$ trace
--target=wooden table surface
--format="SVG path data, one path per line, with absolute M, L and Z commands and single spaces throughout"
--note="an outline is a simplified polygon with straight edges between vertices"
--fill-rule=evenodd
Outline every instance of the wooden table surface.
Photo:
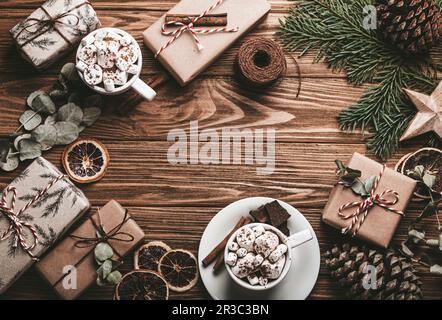
M 334 174 L 334 159 L 347 160 L 354 151 L 366 153 L 362 137 L 357 133 L 349 134 L 339 131 L 336 115 L 356 101 L 366 87 L 349 86 L 344 74 L 331 72 L 324 63 L 312 64 L 313 56 L 309 55 L 299 60 L 302 77 L 302 92 L 297 100 L 298 79 L 292 61 L 288 56 L 289 69 L 288 76 L 272 89 L 265 92 L 249 89 L 239 84 L 234 77 L 234 60 L 240 43 L 236 44 L 186 88 L 181 88 L 171 79 L 158 90 L 158 96 L 154 102 L 143 102 L 136 109 L 122 116 L 109 107 L 94 126 L 84 131 L 83 135 L 96 137 L 106 144 L 110 152 L 111 162 L 107 175 L 100 182 L 82 188 L 94 206 L 101 206 L 111 199 L 115 199 L 128 208 L 147 235 L 144 241 L 161 240 L 176 248 L 185 248 L 196 254 L 203 231 L 210 220 L 220 209 L 234 201 L 250 196 L 268 196 L 283 200 L 297 207 L 311 223 L 316 232 L 323 252 L 340 238 L 340 233 L 321 223 L 320 216 L 336 178 Z M 198 120 L 200 128 L 219 129 L 223 127 L 276 129 L 276 169 L 272 175 L 258 176 L 254 165 L 172 165 L 167 161 L 167 151 L 173 142 L 167 142 L 167 133 L 174 128 L 188 129 L 191 120 Z M 7 31 L 41 4 L 39 0 L 2 0 L 0 6 L 0 134 L 6 134 L 15 130 L 20 115 L 24 109 L 26 96 L 33 91 L 50 85 L 65 62 L 74 61 L 73 53 L 42 73 L 34 71 L 18 54 Z M 175 4 L 178 0 L 140 0 L 126 1 L 94 0 L 93 4 L 104 26 L 121 28 L 131 33 L 141 45 L 144 59 L 142 79 L 148 80 L 163 71 L 150 52 L 142 43 L 142 31 L 150 25 Z M 4 294 L 2 298 L 20 299 L 57 297 L 32 268 Z M 278 30 L 278 19 L 283 18 L 294 3 L 282 0 L 271 0 L 272 9 L 265 21 L 245 37 L 270 37 Z M 319 279 L 309 298 L 316 299 L 344 298 L 344 294 L 329 277 L 322 261 Z M 442 295 L 442 278 L 425 274 L 421 268 L 425 298 L 441 299 Z M 414 203 L 401 223 L 394 241 L 398 243 L 405 237 L 408 224 L 417 215 L 420 205 Z M 200 299 L 209 297 L 201 281 L 188 293 L 170 295 L 179 299 Z M 93 286 L 81 298 L 112 299 L 112 288 L 98 288 Z M 420 147 L 418 140 L 403 147 L 388 163 L 393 166 L 401 156 Z M 14 173 L 0 173 L 0 187 L 6 186 L 27 164 L 23 164 Z M 57 147 L 43 155 L 59 166 L 63 147 Z M 132 269 L 132 256 L 125 260 L 124 272 Z M 428 225 L 432 237 L 437 233 L 435 223 L 429 220 Z

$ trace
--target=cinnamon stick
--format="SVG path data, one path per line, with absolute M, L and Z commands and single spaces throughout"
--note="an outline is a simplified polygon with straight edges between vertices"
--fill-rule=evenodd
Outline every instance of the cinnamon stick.
M 224 251 L 220 252 L 216 260 L 214 265 L 213 270 L 215 273 L 218 272 L 221 267 L 224 263 Z
M 228 21 L 227 20 L 227 13 L 219 13 L 215 14 L 208 14 L 201 18 L 197 20 L 194 24 L 196 26 L 226 26 Z M 199 15 L 191 14 L 166 14 L 165 21 L 166 23 L 177 22 L 185 24 L 189 24 L 194 17 L 195 19 Z
M 236 230 L 237 230 L 243 226 L 250 223 L 252 221 L 250 218 L 242 217 L 241 218 L 235 226 L 229 233 L 202 261 L 203 266 L 207 267 L 209 265 L 214 261 L 215 261 L 220 253 L 222 253 L 229 239 Z

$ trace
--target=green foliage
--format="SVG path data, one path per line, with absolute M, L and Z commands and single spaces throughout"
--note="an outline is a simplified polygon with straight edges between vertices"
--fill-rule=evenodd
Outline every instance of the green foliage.
M 334 160 L 337 166 L 337 174 L 339 177 L 339 181 L 338 183 L 352 189 L 353 192 L 358 195 L 365 198 L 369 196 L 372 189 L 374 185 L 375 179 L 376 181 L 376 176 L 370 176 L 367 180 L 363 181 L 360 179 L 362 174 L 360 170 L 356 170 L 345 166 L 342 161 L 338 160 Z
M 298 52 L 301 56 L 310 51 L 316 51 L 315 62 L 323 60 L 334 70 L 346 72 L 348 81 L 356 86 L 365 83 L 377 84 L 367 88 L 356 104 L 338 115 L 338 120 L 341 128 L 350 132 L 360 128 L 366 136 L 368 149 L 382 159 L 388 158 L 398 147 L 400 138 L 415 112 L 415 108 L 405 96 L 402 88 L 410 88 L 430 93 L 437 86 L 436 71 L 442 68 L 440 56 L 442 52 L 442 45 L 434 49 L 434 53 L 410 57 L 405 56 L 395 48 L 381 39 L 375 30 L 368 30 L 363 27 L 364 15 L 363 7 L 374 4 L 375 0 L 302 0 L 293 7 L 285 19 L 280 21 L 281 27 L 276 36 L 281 39 L 287 49 L 293 52 Z M 438 5 L 442 7 L 442 0 L 437 0 Z

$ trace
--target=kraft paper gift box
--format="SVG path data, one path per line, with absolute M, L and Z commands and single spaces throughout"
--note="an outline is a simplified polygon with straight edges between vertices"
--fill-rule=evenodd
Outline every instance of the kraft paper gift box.
M 387 249 L 403 216 L 375 204 L 369 209 L 365 220 L 357 232 L 355 236 L 365 241 Z M 343 219 L 338 215 L 339 209 L 342 205 L 354 202 L 359 202 L 365 199 L 356 194 L 349 188 L 339 184 L 334 187 L 331 193 L 329 200 L 323 211 L 322 220 L 327 224 L 340 230 L 350 225 L 352 219 Z M 400 200 L 394 205 L 389 207 L 404 212 L 412 196 L 416 186 L 416 181 L 391 169 L 386 168 L 375 191 L 376 194 L 380 194 L 386 190 L 393 190 L 397 192 Z M 362 174 L 361 180 L 364 181 L 371 176 L 378 176 L 384 166 L 358 153 L 354 153 L 347 166 L 350 168 L 360 170 Z M 357 210 L 357 206 L 345 209 L 344 214 L 350 214 Z M 391 194 L 384 196 L 388 199 L 392 199 Z
M 36 268 L 41 275 L 45 278 L 58 294 L 62 298 L 71 300 L 76 298 L 82 294 L 89 286 L 96 282 L 98 266 L 94 256 L 94 249 L 97 243 L 99 243 L 96 233 L 100 223 L 109 235 L 114 234 L 114 237 L 105 241 L 114 249 L 115 254 L 113 259 L 118 260 L 133 249 L 143 240 L 145 235 L 143 231 L 122 206 L 114 200 L 112 200 L 90 217 L 67 237 L 38 263 L 36 264 Z M 76 276 L 75 274 L 76 286 L 68 286 L 64 285 L 63 280 L 70 275 L 66 266 L 71 266 L 75 267 Z M 90 242 L 85 239 L 95 239 Z
M 88 199 L 73 183 L 54 166 L 43 158 L 38 158 L 17 177 L 3 192 L 0 209 L 0 237 L 9 229 L 4 239 L 0 241 L 0 293 L 2 293 L 30 267 L 35 263 L 31 254 L 36 258 L 41 257 L 64 232 L 90 207 Z M 31 247 L 35 240 L 39 240 L 35 247 L 27 251 L 21 246 L 21 239 L 25 247 Z M 12 196 L 16 192 L 15 202 Z
M 266 0 L 225 0 L 222 4 L 209 13 L 227 13 L 228 21 L 228 28 L 238 27 L 238 32 L 223 32 L 208 34 L 198 34 L 197 36 L 204 47 L 202 50 L 198 50 L 195 40 L 188 31 L 184 32 L 180 37 L 160 53 L 157 58 L 160 62 L 182 86 L 186 85 L 211 64 L 227 49 L 237 40 L 248 32 L 262 20 L 270 10 L 270 6 Z M 146 30 L 143 35 L 145 44 L 154 54 L 166 43 L 173 37 L 162 35 L 162 25 L 166 19 L 164 15 Z M 198 15 L 202 13 L 217 1 L 215 0 L 182 0 L 167 13 L 172 14 L 194 14 Z M 210 30 L 213 27 L 196 27 Z M 174 30 L 175 26 L 167 29 Z
M 24 59 L 28 61 L 37 69 L 42 69 L 47 67 L 75 47 L 85 35 L 100 27 L 101 25 L 93 8 L 89 2 L 85 0 L 49 0 L 33 12 L 30 16 L 13 27 L 10 31 L 16 45 Z

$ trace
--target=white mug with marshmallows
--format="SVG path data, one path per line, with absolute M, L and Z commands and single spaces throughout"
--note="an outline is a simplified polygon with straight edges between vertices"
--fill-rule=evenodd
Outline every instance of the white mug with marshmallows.
M 77 51 L 76 60 L 76 66 L 80 77 L 86 84 L 90 88 L 100 94 L 107 95 L 116 95 L 128 91 L 131 87 L 135 90 L 148 101 L 152 101 L 156 97 L 156 92 L 149 86 L 139 78 L 142 67 L 142 56 L 140 47 L 134 38 L 129 34 L 121 29 L 113 28 L 101 28 L 92 32 L 83 39 Z

